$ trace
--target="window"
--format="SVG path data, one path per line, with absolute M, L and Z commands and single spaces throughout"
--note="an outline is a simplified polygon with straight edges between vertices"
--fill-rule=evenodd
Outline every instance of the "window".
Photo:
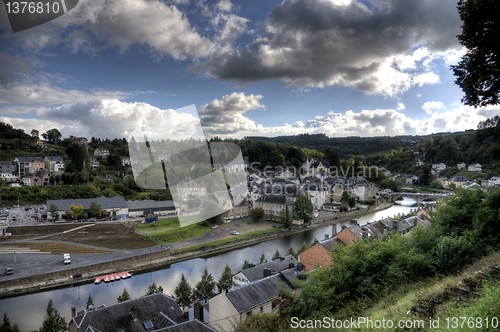
M 252 315 L 252 311 L 248 311 L 247 313 L 247 317 L 250 317 Z
M 260 307 L 260 311 L 262 314 L 263 310 L 263 306 Z

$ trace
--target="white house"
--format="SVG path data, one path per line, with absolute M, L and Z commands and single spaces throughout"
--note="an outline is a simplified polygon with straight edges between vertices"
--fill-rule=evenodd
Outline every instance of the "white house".
M 446 170 L 446 165 L 443 163 L 440 163 L 436 164 L 432 164 L 432 169 L 436 172 L 440 172 Z
M 468 166 L 468 171 L 475 172 L 482 172 L 482 168 L 481 164 L 477 163 L 476 164 L 472 164 Z
M 466 164 L 464 163 L 458 163 L 457 165 L 457 169 L 464 169 L 466 168 Z
M 109 156 L 110 152 L 109 149 L 101 147 L 97 147 L 94 152 L 94 156 L 99 157 L 104 157 Z
M 45 165 L 45 169 L 53 173 L 60 173 L 64 172 L 65 166 L 63 159 L 61 156 L 48 156 L 43 159 Z

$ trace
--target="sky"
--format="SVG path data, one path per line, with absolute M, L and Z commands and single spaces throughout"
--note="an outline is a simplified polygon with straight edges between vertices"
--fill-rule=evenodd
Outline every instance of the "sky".
M 450 65 L 456 64 L 466 51 L 457 41 L 461 24 L 456 7 L 457 0 L 254 0 L 250 1 L 222 0 L 80 0 L 76 7 L 54 20 L 24 31 L 13 33 L 4 7 L 0 5 L 0 120 L 30 133 L 33 128 L 42 133 L 55 127 L 66 137 L 70 135 L 88 137 L 115 138 L 128 137 L 137 127 L 155 137 L 170 138 L 187 137 L 200 128 L 207 137 L 273 136 L 322 133 L 331 137 L 417 135 L 475 129 L 479 121 L 500 114 L 500 106 L 475 108 L 462 105 L 463 92 L 455 84 Z

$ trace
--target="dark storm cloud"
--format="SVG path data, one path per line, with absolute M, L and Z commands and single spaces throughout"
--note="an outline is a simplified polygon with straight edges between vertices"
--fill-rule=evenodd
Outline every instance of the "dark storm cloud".
M 301 86 L 321 86 L 339 84 L 354 86 L 366 91 L 374 91 L 378 82 L 374 77 L 384 61 L 392 56 L 411 54 L 416 48 L 425 47 L 432 51 L 442 51 L 459 47 L 456 36 L 459 32 L 460 22 L 456 8 L 456 0 L 437 1 L 433 0 L 371 0 L 369 7 L 358 1 L 354 1 L 346 6 L 338 6 L 327 0 L 285 0 L 270 13 L 267 22 L 267 31 L 248 47 L 238 52 L 227 53 L 216 58 L 210 63 L 210 70 L 220 78 L 241 81 L 252 81 L 270 79 L 281 79 L 290 84 Z

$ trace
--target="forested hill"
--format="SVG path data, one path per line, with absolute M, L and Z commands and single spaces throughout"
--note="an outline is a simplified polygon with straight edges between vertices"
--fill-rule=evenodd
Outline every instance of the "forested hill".
M 323 134 L 304 134 L 293 136 L 283 136 L 271 138 L 263 137 L 246 137 L 244 140 L 262 142 L 285 143 L 299 147 L 313 149 L 324 152 L 328 149 L 335 152 L 341 160 L 353 156 L 361 156 L 369 160 L 376 160 L 375 156 L 383 155 L 392 150 L 407 150 L 413 159 L 413 152 L 419 152 L 423 161 L 429 163 L 438 163 L 442 162 L 450 166 L 460 163 L 479 163 L 497 168 L 500 160 L 500 120 L 495 117 L 489 122 L 480 124 L 479 129 L 452 133 L 439 133 L 422 136 L 398 136 L 392 137 L 388 136 L 374 137 L 328 137 Z
M 245 140 L 265 141 L 279 143 L 286 143 L 300 147 L 315 149 L 320 151 L 324 151 L 328 148 L 337 152 L 339 158 L 343 159 L 349 156 L 369 156 L 384 153 L 390 150 L 402 148 L 413 148 L 418 143 L 424 142 L 429 137 L 423 136 L 400 136 L 392 137 L 388 136 L 372 137 L 360 137 L 356 136 L 350 137 L 329 137 L 324 134 L 303 134 L 294 136 L 281 136 L 272 138 L 262 137 L 246 137 Z

